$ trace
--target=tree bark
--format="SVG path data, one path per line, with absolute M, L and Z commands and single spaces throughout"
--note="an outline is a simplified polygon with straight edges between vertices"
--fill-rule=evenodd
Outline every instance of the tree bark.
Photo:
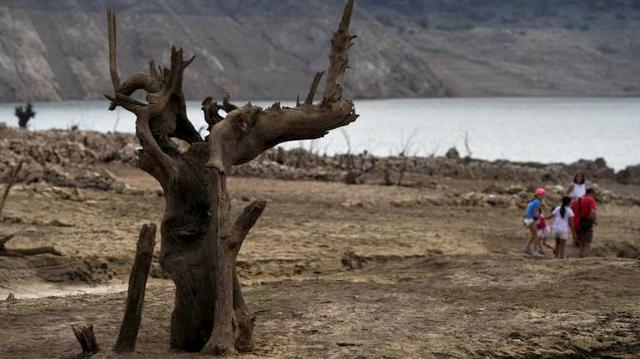
M 342 85 L 347 65 L 347 54 L 353 38 L 347 31 L 355 1 L 348 0 L 341 23 L 332 40 L 329 71 L 322 102 L 314 105 L 313 100 L 321 75 L 316 75 L 306 100 L 294 108 L 282 108 L 278 103 L 266 109 L 250 105 L 239 107 L 230 104 L 226 94 L 222 108 L 209 98 L 202 102 L 206 122 L 212 127 L 205 143 L 187 118 L 182 87 L 183 72 L 193 59 L 183 61 L 183 50 L 171 47 L 171 67 L 158 70 L 151 60 L 148 74 L 138 73 L 121 83 L 116 65 L 116 20 L 113 11 L 108 12 L 110 71 L 115 94 L 107 97 L 111 102 L 110 109 L 120 106 L 136 114 L 136 134 L 142 146 L 139 156 L 139 167 L 158 180 L 165 194 L 165 210 L 161 225 L 160 264 L 169 274 L 175 285 L 175 306 L 171 321 L 171 348 L 179 350 L 226 354 L 252 350 L 255 345 L 253 334 L 254 319 L 245 303 L 235 268 L 237 255 L 249 231 L 259 218 L 266 205 L 262 200 L 250 204 L 233 223 L 230 217 L 230 201 L 226 180 L 231 166 L 248 162 L 264 151 L 282 142 L 322 137 L 330 130 L 349 124 L 358 118 L 352 101 L 342 97 Z M 178 137 L 190 143 L 189 150 L 180 154 L 170 137 Z M 134 100 L 129 95 L 139 89 L 147 91 L 148 104 Z M 230 110 L 225 118 L 216 117 L 219 108 Z
M 141 320 L 145 294 L 145 289 L 151 265 L 155 243 L 156 229 L 156 225 L 152 223 L 142 227 L 139 236 L 136 253 L 132 270 L 130 275 L 125 312 L 116 344 L 114 348 L 115 352 L 130 352 L 134 351 L 139 328 Z
M 98 352 L 100 348 L 95 337 L 93 329 L 93 325 L 72 325 L 72 329 L 76 338 L 80 344 L 82 349 L 82 353 L 77 357 L 85 358 L 89 357 Z

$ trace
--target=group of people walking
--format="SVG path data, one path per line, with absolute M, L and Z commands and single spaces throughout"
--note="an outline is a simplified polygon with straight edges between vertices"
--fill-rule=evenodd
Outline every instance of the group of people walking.
M 571 237 L 575 246 L 579 249 L 579 257 L 585 257 L 589 255 L 593 238 L 593 228 L 597 223 L 596 210 L 597 206 L 594 191 L 586 186 L 586 178 L 584 173 L 579 172 L 574 177 L 573 183 L 568 187 L 560 203 L 552 209 L 549 217 L 545 216 L 543 203 L 546 191 L 543 187 L 535 190 L 533 199 L 529 201 L 525 209 L 524 224 L 529 231 L 530 237 L 524 251 L 528 255 L 539 258 L 545 258 L 544 248 L 550 249 L 554 254 L 555 258 L 565 258 L 567 240 Z M 547 243 L 548 237 L 554 237 L 556 246 L 552 246 Z M 551 228 L 547 222 L 547 218 L 552 219 Z

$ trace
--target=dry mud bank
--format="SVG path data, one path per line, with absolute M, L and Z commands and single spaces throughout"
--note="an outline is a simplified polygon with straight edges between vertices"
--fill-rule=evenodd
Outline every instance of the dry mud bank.
M 639 264 L 635 261 L 624 259 L 571 259 L 563 261 L 535 261 L 510 255 L 442 256 L 395 261 L 357 270 L 271 281 L 252 280 L 246 283 L 246 300 L 257 316 L 256 326 L 257 351 L 247 357 L 327 358 L 510 357 L 552 357 L 571 358 L 594 357 L 634 357 L 639 350 L 640 308 L 637 302 Z M 89 295 L 61 298 L 27 299 L 0 303 L 4 324 L 0 330 L 4 342 L 0 350 L 2 357 L 44 358 L 72 356 L 78 349 L 68 324 L 90 322 L 95 325 L 97 337 L 105 351 L 97 357 L 111 357 L 109 350 L 117 334 L 124 292 L 105 295 Z M 152 286 L 148 294 L 136 354 L 131 356 L 143 358 L 200 357 L 196 355 L 170 353 L 168 349 L 168 325 L 172 308 L 173 293 L 170 283 L 164 282 Z
M 525 241 L 517 203 L 493 204 L 484 197 L 477 199 L 467 193 L 480 193 L 494 182 L 434 178 L 435 186 L 417 187 L 366 185 L 349 186 L 339 182 L 295 181 L 234 177 L 229 181 L 235 210 L 252 199 L 266 199 L 269 205 L 240 252 L 239 265 L 250 308 L 257 313 L 257 352 L 246 357 L 523 357 L 634 357 L 640 348 L 639 260 L 635 259 L 640 242 L 640 206 L 610 202 L 601 206 L 594 249 L 596 257 L 588 259 L 534 260 L 520 254 Z M 159 221 L 164 203 L 152 178 L 128 166 L 116 165 L 105 168 L 130 189 L 122 192 L 54 187 L 41 183 L 16 185 L 7 204 L 2 230 L 19 233 L 7 246 L 23 247 L 53 245 L 64 254 L 60 257 L 46 255 L 23 258 L 0 258 L 0 295 L 16 294 L 17 301 L 0 301 L 1 338 L 0 357 L 28 358 L 68 357 L 80 350 L 68 325 L 76 323 L 93 323 L 105 357 L 110 357 L 121 318 L 124 294 L 121 290 L 129 270 L 140 225 Z M 154 264 L 151 286 L 146 302 L 136 357 L 197 357 L 168 352 L 168 331 L 173 299 L 172 284 Z M 92 286 L 96 294 L 26 299 L 42 293 L 59 295 L 72 285 L 77 288 Z M 638 186 L 625 186 L 625 195 L 638 196 Z M 500 182 L 497 186 L 507 188 L 514 183 Z

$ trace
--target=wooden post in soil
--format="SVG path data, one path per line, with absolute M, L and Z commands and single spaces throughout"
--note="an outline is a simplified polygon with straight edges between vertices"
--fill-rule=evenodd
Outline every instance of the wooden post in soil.
M 141 320 L 147 280 L 150 270 L 155 243 L 156 229 L 156 225 L 152 223 L 143 225 L 140 231 L 134 263 L 130 275 L 125 312 L 116 344 L 114 348 L 115 352 L 130 352 L 134 351 L 139 328 Z
M 155 178 L 163 188 L 166 206 L 161 225 L 160 265 L 169 274 L 175 285 L 175 305 L 171 321 L 171 348 L 178 350 L 228 354 L 238 351 L 251 351 L 255 345 L 253 337 L 253 317 L 246 306 L 235 269 L 236 257 L 247 234 L 263 212 L 266 202 L 257 201 L 249 205 L 236 220 L 232 222 L 226 179 L 232 167 L 251 161 L 266 150 L 282 142 L 321 138 L 331 130 L 350 124 L 357 119 L 353 101 L 343 97 L 344 78 L 348 62 L 348 52 L 354 37 L 348 32 L 355 0 L 348 0 L 340 24 L 331 41 L 330 63 L 322 102 L 313 103 L 321 75 L 316 75 L 305 101 L 292 108 L 282 107 L 277 103 L 265 109 L 249 104 L 241 107 L 231 105 L 226 95 L 222 106 L 231 110 L 224 119 L 215 115 L 218 105 L 209 98 L 202 102 L 205 118 L 211 127 L 206 143 L 188 120 L 182 86 L 183 73 L 193 59 L 184 60 L 183 50 L 172 47 L 169 67 L 159 68 L 151 59 L 148 73 L 138 73 L 121 82 L 116 63 L 116 17 L 113 11 L 108 11 L 109 63 L 114 95 L 109 97 L 111 111 L 119 105 L 136 115 L 136 134 L 142 146 L 139 152 L 139 167 Z M 190 144 L 188 151 L 180 152 L 171 137 L 180 138 Z M 147 102 L 139 102 L 129 96 L 137 90 L 147 91 Z
M 76 338 L 80 344 L 82 349 L 82 353 L 77 358 L 87 358 L 98 352 L 100 348 L 95 337 L 93 329 L 93 325 L 83 325 L 80 324 L 76 325 L 72 325 L 72 329 Z

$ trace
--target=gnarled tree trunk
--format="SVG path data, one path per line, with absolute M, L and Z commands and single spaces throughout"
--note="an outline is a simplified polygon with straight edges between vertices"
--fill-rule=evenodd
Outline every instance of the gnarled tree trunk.
M 342 97 L 343 81 L 348 61 L 347 56 L 353 37 L 348 32 L 354 1 L 349 0 L 338 29 L 332 40 L 329 71 L 322 103 L 312 104 L 322 74 L 316 75 L 305 102 L 293 108 L 282 108 L 278 103 L 265 110 L 250 104 L 240 107 L 230 104 L 227 94 L 222 107 L 208 98 L 203 103 L 205 118 L 210 125 L 210 135 L 205 143 L 187 117 L 182 85 L 183 72 L 194 58 L 184 61 L 182 49 L 172 48 L 170 68 L 157 68 L 153 59 L 149 64 L 149 73 L 137 73 L 121 83 L 118 74 L 116 62 L 116 25 L 114 12 L 108 11 L 110 67 L 115 96 L 106 96 L 111 102 L 110 110 L 120 106 L 136 114 L 136 133 L 142 146 L 139 156 L 139 166 L 158 180 L 164 191 L 166 204 L 161 226 L 161 243 L 160 264 L 168 272 L 176 287 L 175 304 L 171 325 L 171 348 L 197 352 L 204 348 L 208 353 L 225 354 L 253 349 L 253 318 L 244 301 L 235 269 L 236 257 L 247 234 L 266 206 L 265 202 L 257 201 L 249 205 L 234 222 L 230 217 L 230 203 L 226 181 L 231 166 L 246 163 L 273 146 L 286 141 L 320 138 L 330 130 L 349 124 L 357 118 L 352 101 Z M 190 142 L 189 150 L 181 154 L 171 140 L 171 136 Z M 147 91 L 147 104 L 128 97 L 136 90 Z M 216 113 L 221 108 L 230 111 L 224 119 Z

